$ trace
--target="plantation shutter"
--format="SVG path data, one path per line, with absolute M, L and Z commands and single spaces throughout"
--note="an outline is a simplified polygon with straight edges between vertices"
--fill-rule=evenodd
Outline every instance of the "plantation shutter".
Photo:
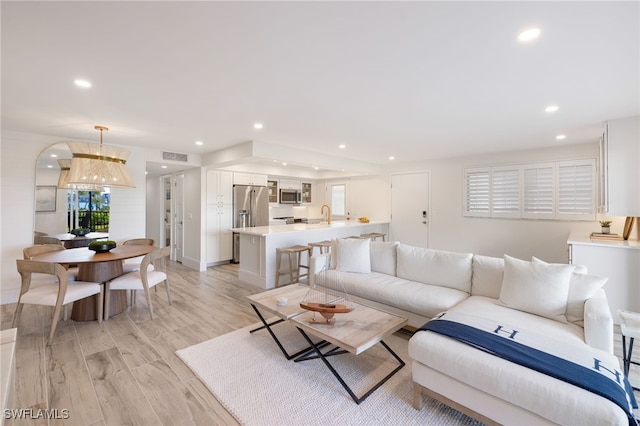
M 490 173 L 488 168 L 482 169 L 466 169 L 464 177 L 465 181 L 464 204 L 464 215 L 471 217 L 488 217 L 490 214 Z
M 548 219 L 552 219 L 555 217 L 554 208 L 554 202 L 555 168 L 553 163 L 539 164 L 533 166 L 525 166 L 524 170 L 523 197 L 523 218 Z
M 558 192 L 557 213 L 557 219 L 590 220 L 595 220 L 596 207 L 595 190 L 595 160 L 584 160 L 580 161 L 569 161 L 557 163 L 558 171 L 558 183 L 557 188 Z
M 492 168 L 491 191 L 491 208 L 492 216 L 497 217 L 520 217 L 520 169 L 511 167 L 509 168 Z

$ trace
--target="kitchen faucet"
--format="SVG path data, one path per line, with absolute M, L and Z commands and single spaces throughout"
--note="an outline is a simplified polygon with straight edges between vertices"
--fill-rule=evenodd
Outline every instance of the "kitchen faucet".
M 326 207 L 328 211 L 327 222 L 329 225 L 331 222 L 331 209 L 328 205 L 324 204 L 321 208 L 321 214 L 324 214 L 324 211 L 325 207 Z

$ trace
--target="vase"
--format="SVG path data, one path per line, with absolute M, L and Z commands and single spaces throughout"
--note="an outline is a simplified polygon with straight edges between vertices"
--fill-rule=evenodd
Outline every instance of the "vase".
M 602 234 L 610 234 L 610 227 L 603 227 L 601 228 Z

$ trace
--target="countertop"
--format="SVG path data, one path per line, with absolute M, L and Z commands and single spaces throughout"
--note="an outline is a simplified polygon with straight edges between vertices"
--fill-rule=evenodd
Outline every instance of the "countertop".
M 276 234 L 300 232 L 314 230 L 353 227 L 360 227 L 374 225 L 386 225 L 390 222 L 382 221 L 371 221 L 368 223 L 361 223 L 355 220 L 333 221 L 329 224 L 325 222 L 309 224 L 300 223 L 285 225 L 279 225 L 252 227 L 240 228 L 230 228 L 230 231 L 237 233 L 258 236 L 264 236 Z
M 570 233 L 567 243 L 575 245 L 586 245 L 618 248 L 631 249 L 640 249 L 640 242 L 632 237 L 628 240 L 600 239 L 594 238 L 593 240 L 588 234 L 578 233 Z

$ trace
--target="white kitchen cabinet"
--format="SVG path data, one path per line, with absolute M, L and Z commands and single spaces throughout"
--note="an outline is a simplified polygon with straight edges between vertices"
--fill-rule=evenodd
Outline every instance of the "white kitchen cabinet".
M 617 314 L 618 309 L 640 312 L 640 243 L 636 240 L 621 241 L 617 240 L 592 240 L 587 236 L 571 234 L 568 241 L 569 249 L 570 263 L 577 265 L 586 265 L 589 274 L 609 278 L 604 287 L 608 300 L 611 313 L 615 323 L 618 323 Z
M 312 187 L 312 183 L 304 182 L 302 182 L 301 186 L 302 190 L 301 199 L 302 203 L 312 203 L 312 191 L 313 193 Z
M 604 148 L 606 152 L 606 162 L 603 166 L 606 175 L 603 201 L 604 205 L 602 209 L 608 216 L 627 216 L 640 217 L 640 116 L 621 119 L 610 120 L 607 124 L 603 138 Z
M 250 173 L 238 172 L 233 172 L 233 184 L 240 185 L 248 185 L 263 186 L 267 186 L 267 175 L 261 174 Z
M 232 234 L 228 229 L 233 226 L 233 202 L 232 198 L 233 188 L 233 173 L 227 171 L 207 170 L 207 212 L 206 259 L 207 263 L 213 263 L 231 260 L 232 256 Z
M 280 186 L 280 189 L 285 189 L 296 190 L 300 191 L 301 189 L 301 182 L 297 180 L 282 179 L 281 178 L 279 182 Z
M 207 207 L 207 215 L 206 260 L 208 264 L 217 262 L 228 261 L 232 259 L 232 240 L 233 236 L 229 228 L 233 227 L 233 206 L 229 204 L 209 204 Z

